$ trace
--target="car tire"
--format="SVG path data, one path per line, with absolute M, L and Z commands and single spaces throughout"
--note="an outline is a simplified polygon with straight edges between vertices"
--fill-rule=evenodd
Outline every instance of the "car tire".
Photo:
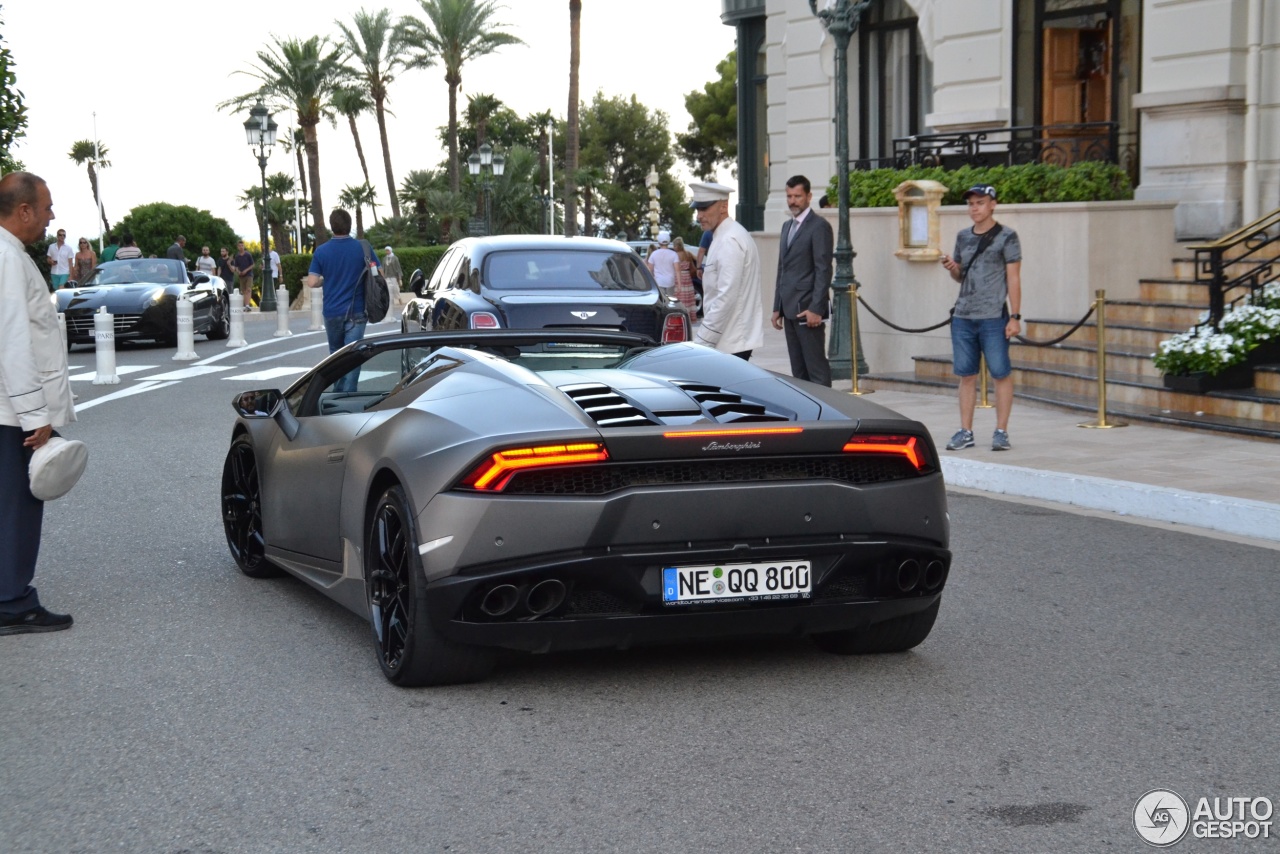
M 213 313 L 211 325 L 205 334 L 207 340 L 224 340 L 230 337 L 230 326 L 229 311 L 225 302 L 219 300 L 216 309 Z
M 940 599 L 925 610 L 895 618 L 876 624 L 863 631 L 847 631 L 820 633 L 812 636 L 813 643 L 826 652 L 843 655 L 892 653 L 910 650 L 925 640 L 930 633 L 937 617 L 940 604 Z
M 223 467 L 221 500 L 224 530 L 232 556 L 243 573 L 251 578 L 266 578 L 280 575 L 282 571 L 265 557 L 265 539 L 262 526 L 260 481 L 252 441 L 243 433 L 233 439 Z
M 441 685 L 479 681 L 487 676 L 494 664 L 494 655 L 487 650 L 455 644 L 442 637 L 432 624 L 425 595 L 426 584 L 418 560 L 418 542 L 413 515 L 403 489 L 395 484 L 386 490 L 372 506 L 365 538 L 366 591 L 375 650 L 380 667 L 388 680 L 401 687 Z

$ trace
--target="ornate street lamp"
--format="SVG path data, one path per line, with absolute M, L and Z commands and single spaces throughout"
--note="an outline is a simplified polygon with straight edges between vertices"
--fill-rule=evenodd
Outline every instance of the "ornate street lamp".
M 270 260 L 270 247 L 268 235 L 266 165 L 269 154 L 276 141 L 278 126 L 260 99 L 250 111 L 249 119 L 244 122 L 247 141 L 251 149 L 255 149 L 261 173 L 262 186 L 261 203 L 261 242 L 263 257 L 262 299 L 260 305 L 261 311 L 273 311 L 277 310 Z
M 482 143 L 477 151 L 471 154 L 468 159 L 468 172 L 472 177 L 480 176 L 483 195 L 484 215 L 483 232 L 486 236 L 492 234 L 492 177 L 501 177 L 505 170 L 505 156 L 500 153 L 495 153 L 489 143 Z M 475 234 L 478 231 L 472 224 L 471 233 Z
M 828 0 L 828 6 L 819 12 L 816 0 L 809 0 L 810 9 L 834 40 L 836 88 L 836 144 L 838 179 L 838 236 L 834 253 L 835 265 L 833 285 L 832 332 L 828 353 L 833 378 L 853 377 L 850 352 L 856 353 L 857 374 L 868 372 L 857 332 L 856 319 L 856 302 L 857 282 L 853 273 L 852 259 L 855 255 L 850 238 L 848 181 L 849 159 L 848 88 L 848 46 L 872 0 Z M 856 376 L 853 385 L 857 390 Z

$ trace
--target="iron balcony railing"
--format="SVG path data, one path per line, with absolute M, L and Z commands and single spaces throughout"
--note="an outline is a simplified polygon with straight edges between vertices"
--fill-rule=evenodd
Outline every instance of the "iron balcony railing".
M 1116 122 L 1022 126 L 960 132 L 916 135 L 894 139 L 893 156 L 855 160 L 851 164 L 852 169 L 905 168 L 915 165 L 953 169 L 963 166 L 975 167 L 1045 163 L 1065 166 L 1080 161 L 1097 161 L 1114 163 L 1123 167 L 1136 185 L 1138 175 L 1137 132 L 1122 132 Z

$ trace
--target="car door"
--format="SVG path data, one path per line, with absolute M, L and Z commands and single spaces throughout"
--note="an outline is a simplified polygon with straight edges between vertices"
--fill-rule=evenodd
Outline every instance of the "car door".
M 434 272 L 424 293 L 426 304 L 423 321 L 424 327 L 429 330 L 441 330 L 455 328 L 445 315 L 448 302 L 447 296 L 457 272 L 458 267 L 465 254 L 463 249 L 455 247 L 444 256 Z
M 196 275 L 204 281 L 192 281 L 187 284 L 185 292 L 186 298 L 193 304 L 193 329 L 198 332 L 208 329 L 212 324 L 218 296 L 209 277 L 203 274 Z
M 402 376 L 401 351 L 391 349 L 368 358 L 362 352 L 351 352 L 348 358 L 325 367 L 296 398 L 298 429 L 292 440 L 281 430 L 276 435 L 269 478 L 286 489 L 264 483 L 264 530 L 270 545 L 332 563 L 336 572 L 341 562 L 340 510 L 348 447 L 374 415 L 366 411 L 384 398 Z

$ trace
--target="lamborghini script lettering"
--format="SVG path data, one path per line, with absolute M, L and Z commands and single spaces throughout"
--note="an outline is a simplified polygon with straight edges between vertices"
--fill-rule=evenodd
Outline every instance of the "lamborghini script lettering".
M 732 451 L 736 452 L 746 450 L 755 450 L 761 448 L 761 443 L 757 441 L 749 441 L 726 443 L 713 441 L 701 448 L 704 451 Z

